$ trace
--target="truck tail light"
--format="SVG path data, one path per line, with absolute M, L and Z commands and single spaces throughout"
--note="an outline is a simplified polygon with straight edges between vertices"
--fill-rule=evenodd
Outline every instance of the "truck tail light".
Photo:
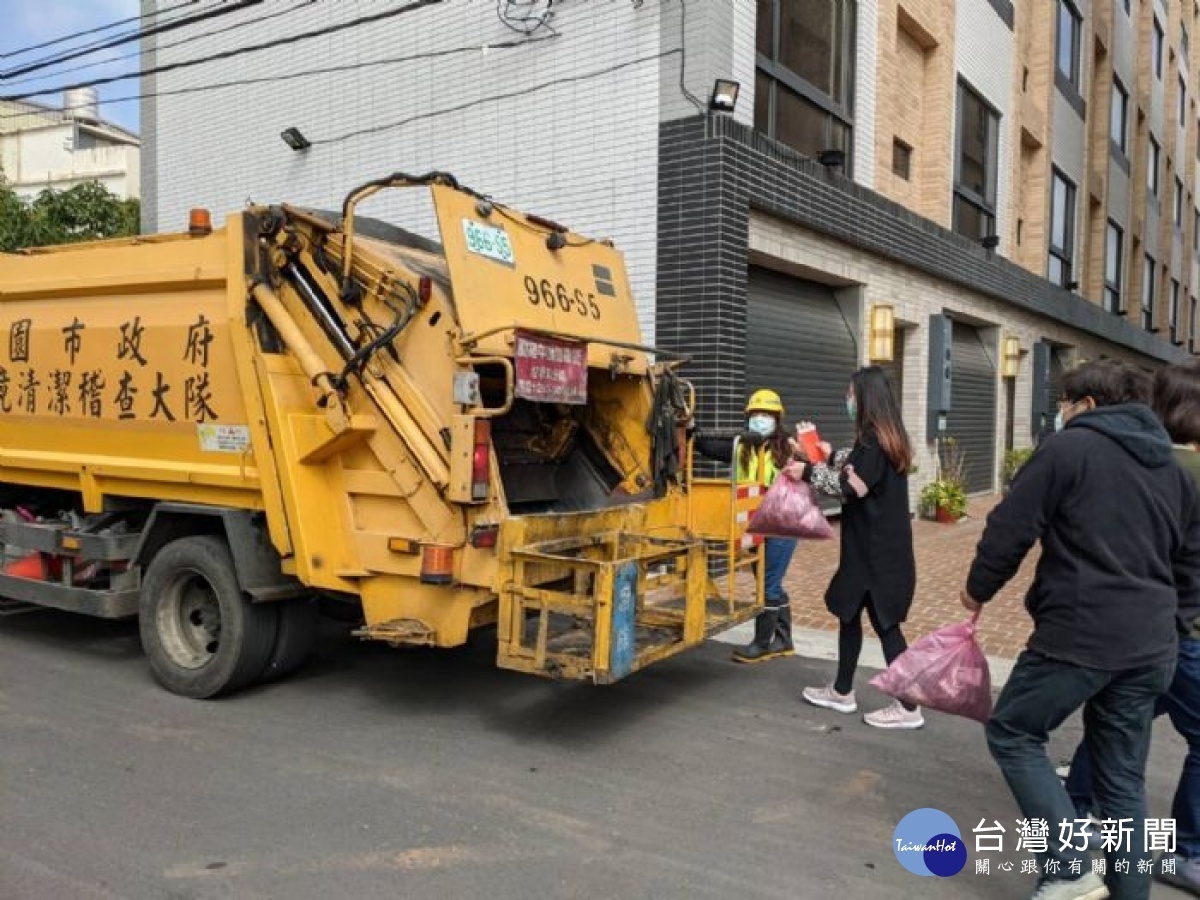
M 454 548 L 448 546 L 430 545 L 423 545 L 421 553 L 421 568 L 419 578 L 420 582 L 430 584 L 450 584 L 453 580 L 454 556 Z
M 431 298 L 432 284 L 431 276 L 420 276 L 418 284 L 418 303 L 420 307 L 426 306 Z
M 498 539 L 499 526 L 495 524 L 489 525 L 479 525 L 472 529 L 470 536 L 470 543 L 472 547 L 479 549 L 490 549 L 496 546 Z
M 472 454 L 471 483 L 471 495 L 473 500 L 485 500 L 489 497 L 490 479 L 490 459 L 491 443 L 490 438 L 491 424 L 488 419 L 479 418 L 474 421 L 474 438 Z

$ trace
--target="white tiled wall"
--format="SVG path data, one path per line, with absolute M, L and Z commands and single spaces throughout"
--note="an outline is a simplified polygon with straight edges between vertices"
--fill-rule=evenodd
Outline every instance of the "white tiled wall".
M 155 180 L 148 220 L 157 230 L 178 230 L 191 206 L 209 206 L 218 220 L 252 200 L 336 208 L 352 186 L 394 171 L 448 170 L 472 187 L 593 236 L 613 238 L 626 255 L 646 339 L 653 340 L 657 187 L 657 150 L 661 71 L 678 72 L 679 55 L 651 58 L 678 47 L 678 27 L 668 28 L 662 18 L 678 15 L 678 5 L 624 0 L 558 0 L 551 24 L 559 36 L 513 49 L 477 49 L 524 38 L 498 21 L 495 0 L 451 0 L 447 3 L 312 40 L 159 75 L 155 87 L 159 93 L 216 83 L 271 78 L 278 80 L 158 98 L 155 133 L 146 133 L 147 176 Z M 158 52 L 159 66 L 337 24 L 399 6 L 369 0 L 299 4 L 287 15 Z M 365 204 L 362 211 L 434 236 L 429 208 L 407 192 L 386 194 Z M 315 146 L 302 153 L 291 152 L 278 135 L 287 127 L 297 127 Z M 441 57 L 370 66 L 371 62 L 456 48 L 477 48 Z M 215 20 L 206 30 L 264 16 L 261 6 Z M 350 71 L 302 77 L 303 70 L 340 65 L 361 66 Z M 377 132 L 322 143 L 370 127 Z M 273 0 L 266 11 L 273 13 L 292 0 Z M 629 66 L 605 76 L 595 72 L 624 63 Z M 543 27 L 531 39 L 552 34 Z

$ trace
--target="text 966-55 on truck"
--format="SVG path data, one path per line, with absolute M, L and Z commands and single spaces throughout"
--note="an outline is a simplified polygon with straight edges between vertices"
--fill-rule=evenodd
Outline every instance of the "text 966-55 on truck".
M 622 257 L 614 247 L 485 198 L 443 172 L 417 177 L 398 174 L 356 188 L 336 214 L 288 206 L 249 207 L 216 231 L 197 213 L 189 232 L 30 250 L 0 257 L 0 411 L 0 595 L 9 609 L 40 605 L 108 618 L 136 617 L 152 671 L 164 688 L 189 697 L 212 697 L 286 674 L 301 664 L 312 646 L 318 596 L 362 610 L 356 635 L 397 645 L 457 646 L 476 628 L 495 628 L 499 666 L 549 676 L 609 683 L 755 615 L 762 600 L 759 548 L 744 532 L 760 490 L 695 476 L 681 423 L 691 414 L 692 392 L 675 371 L 681 362 L 643 345 Z M 441 242 L 356 215 L 357 204 L 381 190 L 402 187 L 431 191 Z

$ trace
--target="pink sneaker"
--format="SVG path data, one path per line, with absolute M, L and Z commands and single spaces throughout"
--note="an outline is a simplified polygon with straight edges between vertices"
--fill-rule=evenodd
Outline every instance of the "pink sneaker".
M 923 717 L 919 708 L 909 711 L 898 700 L 890 705 L 874 712 L 864 715 L 864 722 L 869 725 L 880 728 L 889 729 L 918 729 L 924 726 Z
M 840 694 L 830 685 L 820 688 L 808 687 L 802 693 L 803 699 L 812 704 L 817 706 L 834 710 L 841 713 L 850 714 L 857 711 L 856 699 L 853 690 L 846 694 Z

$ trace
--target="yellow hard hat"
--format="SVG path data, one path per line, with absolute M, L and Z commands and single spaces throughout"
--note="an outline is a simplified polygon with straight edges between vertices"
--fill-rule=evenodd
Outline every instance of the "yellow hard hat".
M 780 396 L 775 391 L 767 389 L 760 389 L 753 393 L 746 404 L 745 412 L 749 413 L 757 411 L 783 415 L 784 409 Z

